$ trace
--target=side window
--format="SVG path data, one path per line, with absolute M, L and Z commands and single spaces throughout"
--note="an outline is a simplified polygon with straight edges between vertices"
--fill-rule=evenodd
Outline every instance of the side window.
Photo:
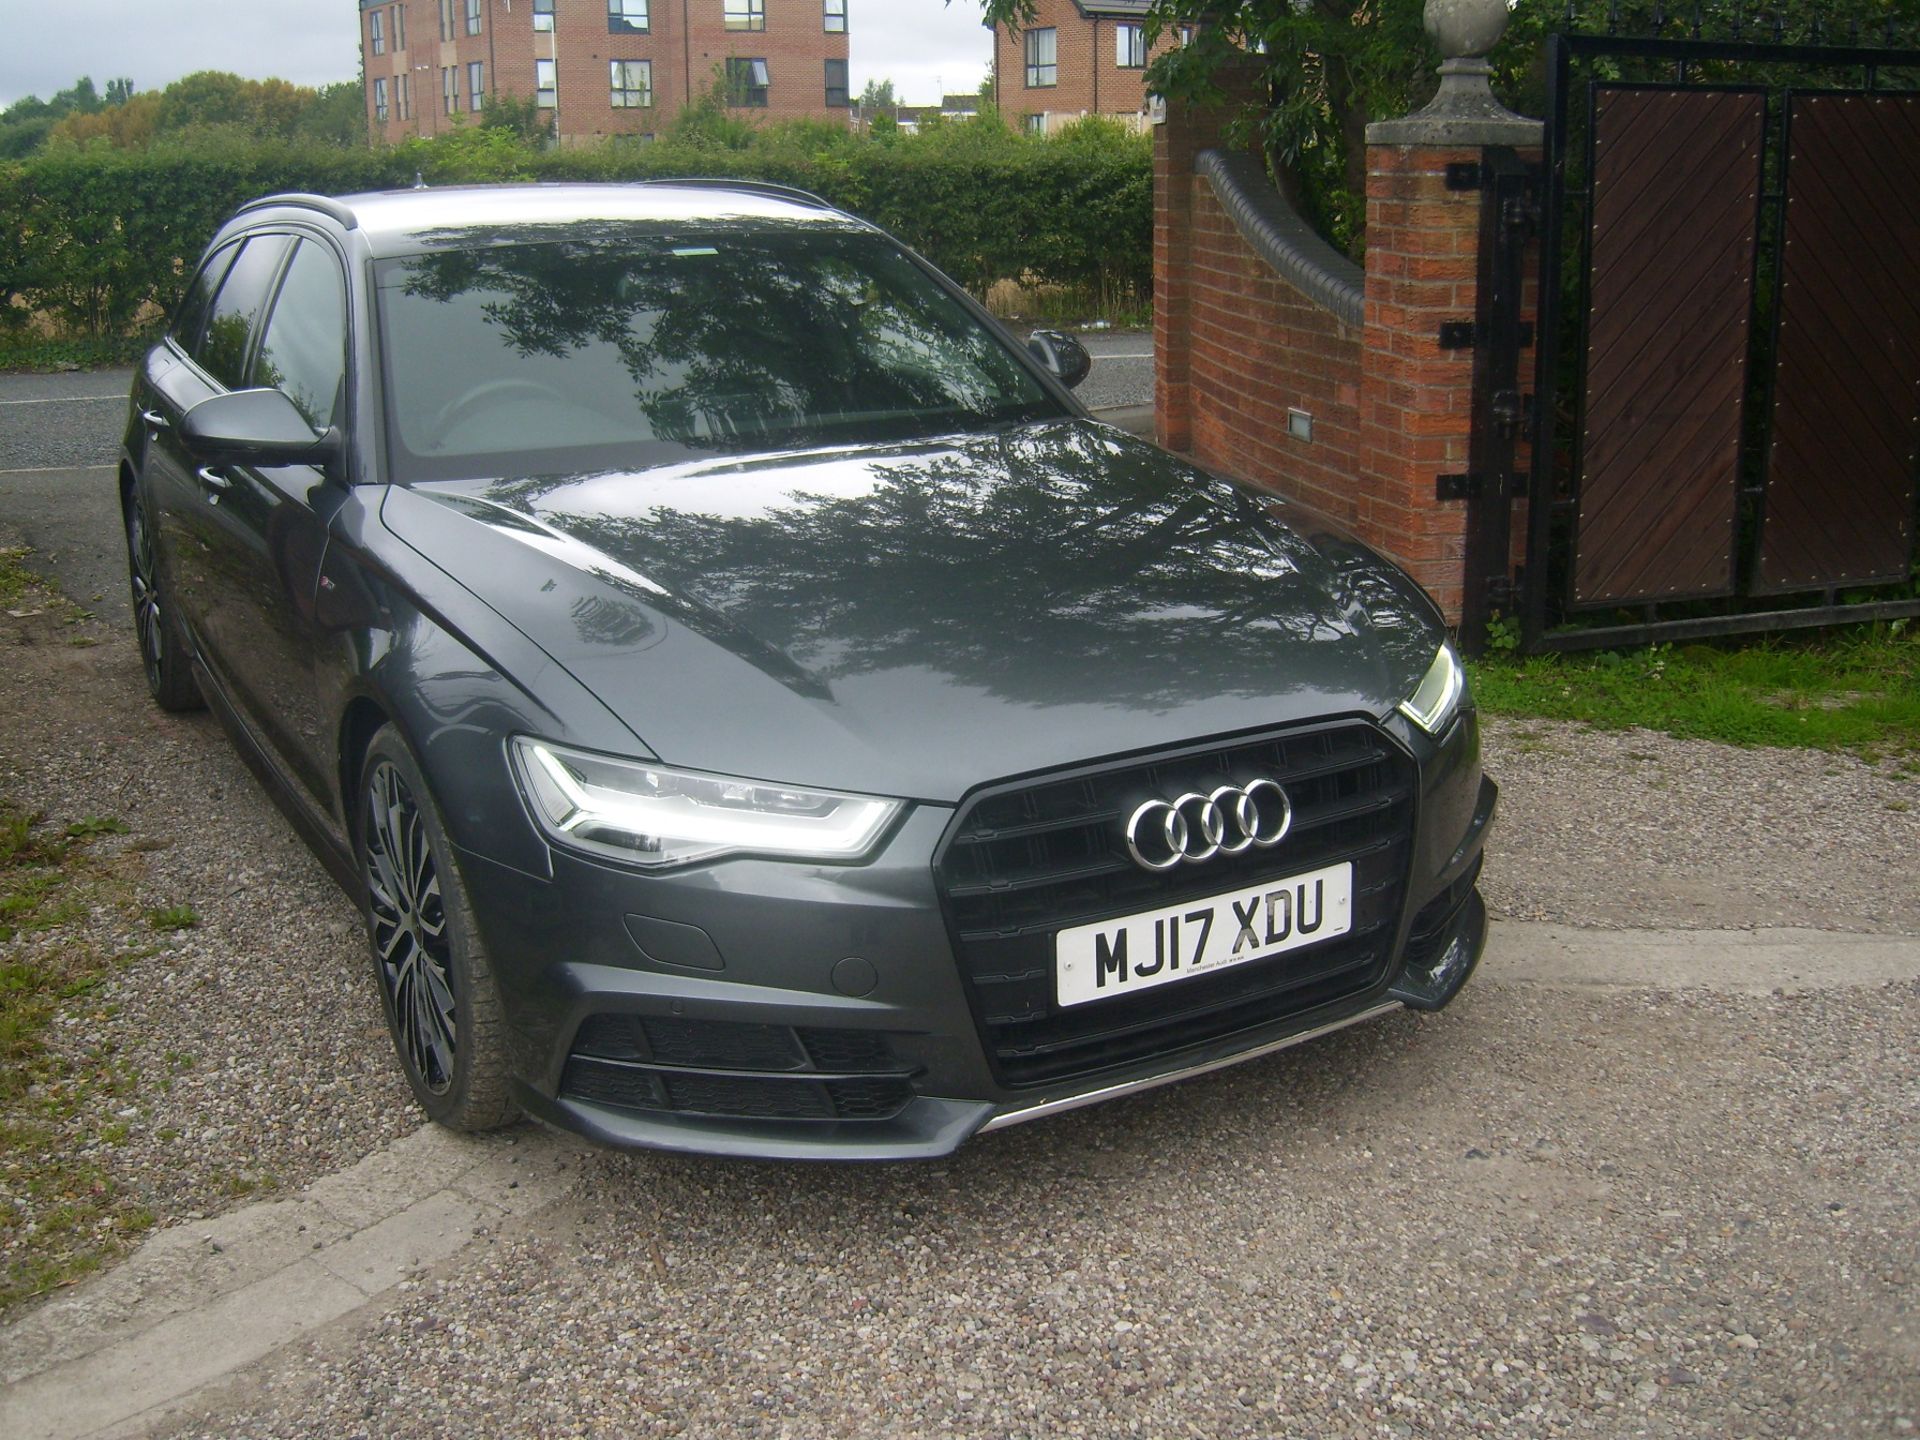
M 246 361 L 264 304 L 290 238 L 268 235 L 248 239 L 231 265 L 214 301 L 202 343 L 191 354 L 211 377 L 230 390 L 241 386 Z
M 223 248 L 209 259 L 192 280 L 177 310 L 169 333 L 181 348 L 191 354 L 195 353 L 206 321 L 211 301 L 240 247 L 235 244 Z
M 253 385 L 283 390 L 315 430 L 322 431 L 339 420 L 344 400 L 346 334 L 345 297 L 341 270 L 331 250 L 319 241 L 300 239 L 265 328 L 252 379 Z

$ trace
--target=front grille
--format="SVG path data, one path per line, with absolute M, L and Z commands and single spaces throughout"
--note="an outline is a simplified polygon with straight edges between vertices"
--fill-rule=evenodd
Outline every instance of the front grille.
M 988 1052 L 1001 1081 L 1013 1088 L 1084 1076 L 1281 1019 L 1371 987 L 1386 975 L 1404 902 L 1413 831 L 1415 771 L 1412 760 L 1372 724 L 1353 722 L 1288 731 L 1223 746 L 1201 747 L 988 788 L 963 803 L 934 862 L 956 948 Z M 1333 941 L 1121 998 L 1061 1009 L 1054 1004 L 1054 933 L 1063 928 L 1155 909 L 1343 862 L 1354 865 L 1353 929 Z M 1121 828 L 1139 802 L 1247 782 L 1263 775 L 1284 785 L 1295 807 L 1291 831 L 1279 846 L 1156 873 L 1140 869 L 1127 854 Z
M 912 1073 L 894 1054 L 885 1034 L 869 1031 L 768 1025 L 619 1014 L 589 1016 L 579 1027 L 560 1084 L 561 1097 L 633 1110 L 727 1118 L 810 1121 L 883 1120 L 895 1115 L 913 1098 Z

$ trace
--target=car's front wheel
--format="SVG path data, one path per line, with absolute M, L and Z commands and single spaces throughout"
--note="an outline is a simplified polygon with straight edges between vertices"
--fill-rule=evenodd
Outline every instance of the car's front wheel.
M 154 532 L 145 500 L 135 485 L 126 513 L 126 535 L 132 610 L 150 696 L 163 711 L 176 712 L 200 708 L 204 702 L 194 678 L 181 631 L 163 591 Z
M 460 1131 L 484 1130 L 509 1122 L 517 1114 L 509 1097 L 503 1019 L 492 970 L 439 812 L 416 759 L 397 730 L 388 724 L 372 738 L 362 768 L 355 835 L 375 972 L 392 1036 L 407 1078 L 420 1104 L 434 1121 Z

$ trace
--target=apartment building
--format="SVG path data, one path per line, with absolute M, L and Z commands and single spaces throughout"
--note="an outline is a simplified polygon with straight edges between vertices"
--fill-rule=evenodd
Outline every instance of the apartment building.
M 563 144 L 620 136 L 650 138 L 670 123 L 690 98 L 710 91 L 717 75 L 740 111 L 779 119 L 805 117 L 845 119 L 848 107 L 849 0 L 358 0 L 371 137 L 388 141 L 439 133 L 474 119 L 495 98 L 535 99 Z
M 995 30 L 994 71 L 998 106 L 1008 121 L 1047 133 L 1086 115 L 1102 115 L 1142 127 L 1146 122 L 1147 98 L 1142 77 L 1149 59 L 1143 24 L 1152 0 L 1039 0 L 1032 21 L 1024 27 L 1000 27 Z

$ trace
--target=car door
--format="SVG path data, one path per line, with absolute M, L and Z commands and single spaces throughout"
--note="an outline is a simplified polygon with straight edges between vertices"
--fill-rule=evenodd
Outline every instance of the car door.
M 155 524 L 171 603 L 196 649 L 209 662 L 207 621 L 213 607 L 214 577 L 211 567 L 220 539 L 219 490 L 200 474 L 200 464 L 180 443 L 180 422 L 187 411 L 210 396 L 241 386 L 258 332 L 259 318 L 279 276 L 292 238 L 285 235 L 254 235 L 216 251 L 202 271 L 210 298 L 201 309 L 191 289 L 170 345 L 157 347 L 148 357 L 136 388 L 148 436 L 142 473 Z
M 318 699 L 313 666 L 320 633 L 315 621 L 315 602 L 330 520 L 346 493 L 343 479 L 331 479 L 318 467 L 306 465 L 253 466 L 199 464 L 194 473 L 206 492 L 210 550 L 202 623 L 219 682 L 231 704 L 313 804 L 324 812 L 329 803 L 332 736 Z M 244 375 L 248 388 L 275 388 L 286 394 L 317 435 L 344 423 L 347 386 L 347 312 L 344 268 L 331 245 L 317 235 L 296 236 L 263 317 Z

